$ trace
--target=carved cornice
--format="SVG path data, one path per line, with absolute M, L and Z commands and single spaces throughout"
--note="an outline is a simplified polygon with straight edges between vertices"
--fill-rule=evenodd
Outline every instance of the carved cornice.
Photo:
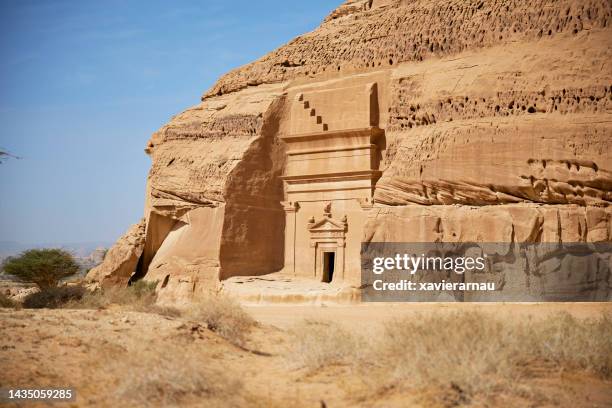
M 371 140 L 373 141 L 379 137 L 384 135 L 384 130 L 374 126 L 369 127 L 334 130 L 319 132 L 296 134 L 291 134 L 279 135 L 279 138 L 286 142 L 290 143 L 296 141 L 323 139 L 352 136 L 370 136 Z

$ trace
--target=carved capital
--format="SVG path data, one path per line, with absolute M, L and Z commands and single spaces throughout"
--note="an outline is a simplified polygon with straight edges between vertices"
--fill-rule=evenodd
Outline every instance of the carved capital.
M 289 213 L 293 213 L 299 210 L 300 207 L 298 202 L 296 200 L 295 202 L 291 201 L 281 201 L 281 205 L 282 205 L 285 212 Z
M 359 198 L 358 201 L 362 209 L 367 210 L 371 209 L 373 207 L 374 201 L 372 198 Z
M 331 212 L 332 202 L 327 202 L 324 207 L 324 211 L 323 209 L 324 215 L 326 217 L 331 218 Z

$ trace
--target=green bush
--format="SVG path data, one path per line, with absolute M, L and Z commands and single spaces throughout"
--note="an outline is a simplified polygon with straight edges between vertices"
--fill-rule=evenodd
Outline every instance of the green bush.
M 24 281 L 36 283 L 42 290 L 56 286 L 61 279 L 72 275 L 79 271 L 79 266 L 71 254 L 66 251 L 59 249 L 32 249 L 23 252 L 22 254 L 16 257 L 10 257 L 6 259 L 3 265 L 4 272 L 17 277 Z

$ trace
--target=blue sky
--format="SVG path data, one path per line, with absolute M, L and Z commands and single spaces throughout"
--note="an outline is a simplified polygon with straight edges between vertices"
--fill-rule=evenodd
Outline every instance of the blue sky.
M 148 137 L 173 115 L 198 102 L 201 95 L 221 75 L 231 69 L 254 60 L 298 35 L 316 28 L 322 20 L 341 0 L 311 0 L 307 2 L 271 1 L 6 1 L 0 0 L 0 146 L 23 159 L 0 163 L 0 241 L 16 241 L 24 243 L 113 241 L 142 216 L 146 176 L 151 161 L 143 152 Z

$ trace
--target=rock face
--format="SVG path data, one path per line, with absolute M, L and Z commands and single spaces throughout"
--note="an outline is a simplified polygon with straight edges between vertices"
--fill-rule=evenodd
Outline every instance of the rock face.
M 460 275 L 449 272 L 437 277 L 437 281 L 462 279 L 466 282 L 493 282 L 498 289 L 493 293 L 474 292 L 456 293 L 441 291 L 415 295 L 411 300 L 440 301 L 458 300 L 471 301 L 537 301 L 548 300 L 567 301 L 610 300 L 610 268 L 612 263 L 610 242 L 612 238 L 612 208 L 574 205 L 545 205 L 521 203 L 517 204 L 477 206 L 455 205 L 409 205 L 374 208 L 366 225 L 364 243 L 386 242 L 391 243 L 471 243 L 464 248 L 473 247 L 477 255 L 485 254 L 489 263 L 485 272 Z M 413 248 L 409 244 L 397 248 Z M 590 252 L 594 255 L 585 255 L 585 248 Z
M 429 0 L 349 0 L 334 10 L 316 30 L 301 36 L 256 61 L 225 74 L 202 98 L 202 102 L 178 115 L 152 136 L 145 150 L 153 158 L 146 191 L 145 222 L 138 227 L 144 238 L 120 240 L 89 278 L 125 284 L 130 274 L 159 282 L 160 298 L 180 302 L 228 277 L 283 272 L 324 281 L 359 282 L 360 243 L 374 241 L 579 242 L 609 242 L 612 237 L 612 28 L 612 6 L 608 0 L 569 1 Z M 609 297 L 611 276 L 599 273 L 596 299 Z M 576 291 L 588 290 L 588 277 L 577 272 L 569 281 Z M 539 284 L 546 293 L 546 285 L 559 285 L 559 277 Z
M 97 283 L 103 286 L 126 285 L 136 268 L 143 251 L 144 241 L 145 224 L 143 219 L 140 223 L 132 225 L 129 229 L 113 246 L 105 255 L 101 264 L 91 269 L 86 277 L 89 282 Z

